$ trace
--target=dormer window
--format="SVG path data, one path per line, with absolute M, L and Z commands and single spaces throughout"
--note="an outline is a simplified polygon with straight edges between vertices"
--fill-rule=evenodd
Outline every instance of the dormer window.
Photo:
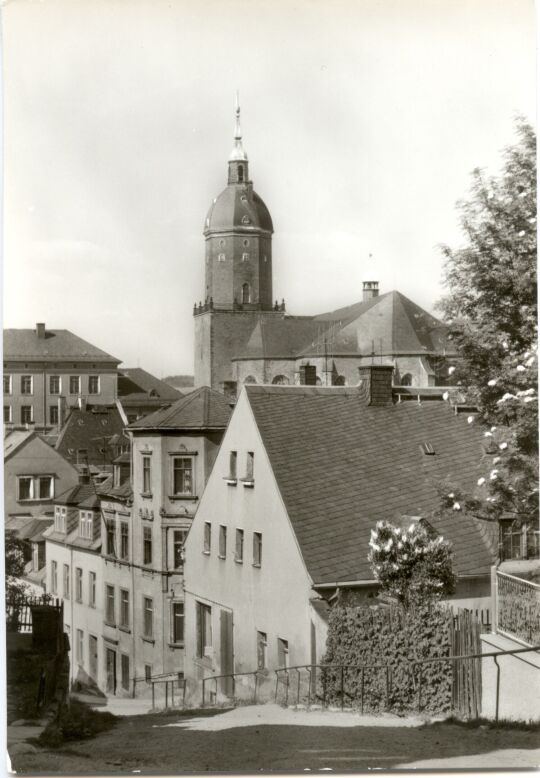
M 435 450 L 432 444 L 425 442 L 421 444 L 421 448 L 424 454 L 427 455 L 431 456 L 435 454 Z
M 92 511 L 85 511 L 81 510 L 79 513 L 79 533 L 80 537 L 85 539 L 92 540 L 93 538 L 93 515 Z
M 55 506 L 55 519 L 54 526 L 56 532 L 66 533 L 66 516 L 67 512 L 66 507 L 60 506 Z

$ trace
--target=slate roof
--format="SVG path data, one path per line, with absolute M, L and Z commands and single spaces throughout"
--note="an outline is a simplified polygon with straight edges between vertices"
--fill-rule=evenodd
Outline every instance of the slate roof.
M 232 411 L 230 404 L 223 394 L 208 387 L 203 386 L 180 399 L 168 408 L 160 410 L 134 422 L 127 428 L 131 430 L 189 430 L 194 429 L 201 430 L 226 429 Z
M 280 491 L 310 575 L 317 584 L 373 579 L 367 556 L 370 531 L 380 519 L 392 520 L 402 516 L 423 516 L 431 522 L 431 514 L 440 505 L 436 486 L 443 480 L 472 489 L 480 473 L 484 473 L 492 459 L 482 448 L 483 431 L 478 423 L 468 424 L 466 414 L 455 415 L 447 403 L 404 403 L 383 407 L 367 406 L 355 388 L 280 387 L 247 385 L 245 389 Z M 477 525 L 456 511 L 451 518 L 434 521 L 437 530 L 453 543 L 458 575 L 485 575 L 493 562 L 493 552 Z M 427 456 L 420 448 L 425 441 L 435 448 L 435 455 Z
M 229 184 L 214 200 L 206 216 L 204 234 L 215 231 L 219 232 L 224 231 L 246 232 L 262 230 L 273 233 L 273 226 L 270 214 L 264 202 L 250 185 Z
M 61 431 L 55 446 L 56 450 L 74 464 L 77 460 L 77 450 L 87 450 L 88 465 L 100 465 L 111 464 L 114 458 L 110 440 L 114 435 L 123 436 L 124 424 L 117 407 L 97 406 L 91 410 L 72 409 Z
M 235 358 L 288 358 L 295 359 L 306 345 L 314 343 L 326 328 L 326 324 L 317 323 L 312 317 L 295 317 L 284 314 L 279 316 L 275 314 L 269 315 L 259 314 L 257 321 L 243 350 Z
M 82 484 L 80 483 L 57 496 L 54 500 L 54 504 L 70 506 L 74 505 L 88 508 L 89 509 L 99 505 L 99 499 L 95 503 L 96 493 L 96 486 L 91 482 Z
M 4 438 L 4 459 L 6 459 L 12 455 L 30 439 L 35 436 L 35 432 L 32 430 L 12 430 L 5 433 Z
M 3 338 L 4 360 L 27 359 L 38 359 L 42 361 L 58 361 L 62 359 L 76 360 L 80 362 L 89 361 L 109 362 L 113 365 L 118 365 L 121 361 L 72 333 L 68 330 L 46 330 L 44 338 L 38 338 L 35 329 L 5 329 Z
M 119 372 L 118 379 L 118 396 L 123 405 L 129 405 L 130 401 L 136 403 L 150 398 L 164 401 L 173 402 L 181 396 L 181 393 L 167 383 L 157 378 L 141 368 L 124 368 L 122 367 Z

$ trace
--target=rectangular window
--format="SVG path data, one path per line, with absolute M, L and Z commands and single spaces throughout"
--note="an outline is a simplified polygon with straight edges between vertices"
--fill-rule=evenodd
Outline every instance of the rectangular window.
M 151 665 L 145 664 L 144 669 L 145 667 L 145 680 L 146 682 L 150 682 L 152 674 L 152 669 Z
M 70 394 L 80 394 L 80 376 L 70 376 L 69 380 Z
M 49 378 L 49 395 L 59 395 L 61 392 L 61 380 L 59 375 L 51 375 Z
M 79 665 L 83 665 L 84 639 L 84 632 L 80 629 L 76 629 L 76 660 Z
M 49 423 L 52 425 L 57 425 L 59 421 L 59 411 L 57 405 L 53 405 L 49 407 Z
M 130 686 L 129 683 L 130 682 L 129 675 L 129 668 L 130 664 L 129 660 L 129 656 L 125 654 L 121 654 L 121 685 L 124 690 L 129 691 Z
M 151 494 L 151 457 L 147 455 L 142 455 L 143 479 L 143 494 Z
M 278 667 L 280 668 L 289 666 L 289 645 L 287 640 L 282 639 L 278 638 Z
M 253 565 L 260 567 L 262 560 L 262 534 L 254 531 L 253 536 Z
M 196 602 L 197 648 L 197 657 L 212 657 L 212 627 L 211 622 L 212 612 L 211 607 L 201 602 Z
M 88 379 L 88 386 L 89 394 L 100 394 L 100 380 L 99 376 L 95 375 L 90 375 Z
M 235 546 L 235 561 L 241 563 L 243 562 L 243 556 L 244 534 L 244 530 L 240 529 L 236 529 Z
M 54 595 L 58 593 L 58 566 L 57 562 L 53 560 L 51 563 L 51 591 Z
M 184 602 L 176 602 L 172 604 L 172 639 L 174 644 L 182 644 L 184 641 Z
M 111 625 L 115 625 L 115 591 L 114 587 L 110 585 L 106 585 L 106 622 Z
M 230 480 L 237 480 L 237 451 L 230 451 L 229 460 L 229 476 Z
M 143 597 L 143 619 L 144 631 L 143 633 L 146 638 L 153 638 L 153 602 L 152 598 Z
M 40 476 L 38 479 L 38 498 L 41 500 L 50 499 L 54 496 L 53 491 L 53 487 L 54 481 L 52 476 Z
M 224 559 L 226 557 L 227 533 L 227 529 L 225 525 L 220 525 L 219 532 L 219 557 Z
M 65 564 L 63 566 L 63 597 L 69 600 L 70 594 L 70 570 L 69 565 Z
M 63 533 L 67 532 L 66 531 L 66 518 L 67 508 L 60 506 L 55 506 L 55 531 Z
M 77 602 L 81 603 L 83 599 L 83 572 L 81 568 L 77 567 L 75 570 L 75 596 Z
M 130 621 L 129 614 L 129 591 L 121 588 L 120 593 L 120 626 L 125 628 L 129 628 Z
M 12 393 L 12 377 L 13 376 L 4 374 L 3 379 L 3 391 L 4 395 L 11 395 Z
M 29 375 L 22 375 L 21 378 L 21 394 L 29 395 L 33 394 L 33 377 Z
M 173 475 L 172 482 L 172 495 L 193 495 L 193 459 L 190 457 L 175 457 L 172 458 Z
M 123 560 L 129 560 L 129 526 L 127 522 L 120 522 L 120 558 Z
M 29 424 L 33 422 L 33 405 L 23 405 L 20 409 L 21 424 Z
M 152 531 L 151 527 L 146 527 L 146 525 L 143 529 L 143 563 L 146 565 L 152 564 Z
M 246 470 L 245 481 L 254 481 L 254 452 L 247 452 L 246 465 Z
M 79 511 L 79 535 L 83 538 L 90 540 L 94 539 L 93 538 L 93 513 L 90 511 Z
M 211 522 L 205 522 L 204 527 L 204 542 L 203 549 L 204 553 L 209 554 L 211 550 Z
M 10 405 L 4 405 L 4 423 L 6 424 L 11 423 L 12 419 L 12 409 Z
M 267 667 L 267 634 L 263 632 L 257 631 L 257 666 L 259 670 L 266 669 Z
M 107 519 L 106 526 L 106 551 L 107 555 L 112 556 L 116 556 L 116 552 L 115 548 L 116 542 L 116 529 L 115 522 Z
M 18 476 L 18 501 L 30 500 L 34 499 L 34 478 L 27 476 Z
M 96 573 L 91 571 L 89 573 L 89 605 L 92 607 L 96 607 Z
M 184 561 L 184 546 L 187 535 L 187 530 L 175 530 L 173 534 L 173 563 L 175 569 L 182 569 Z

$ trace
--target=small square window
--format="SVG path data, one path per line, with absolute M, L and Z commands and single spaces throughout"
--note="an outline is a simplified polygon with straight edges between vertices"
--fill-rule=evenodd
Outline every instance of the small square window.
M 218 256 L 218 261 L 220 262 L 224 262 L 226 258 L 226 255 L 223 253 L 219 253 Z
M 249 254 L 248 252 L 244 252 L 243 254 L 242 252 L 242 262 L 246 262 L 249 261 Z

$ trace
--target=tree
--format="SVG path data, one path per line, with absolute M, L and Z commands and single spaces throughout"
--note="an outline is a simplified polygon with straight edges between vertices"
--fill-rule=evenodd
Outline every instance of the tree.
M 26 585 L 20 580 L 24 573 L 25 564 L 24 555 L 24 541 L 20 539 L 13 530 L 6 530 L 5 535 L 5 577 L 6 599 L 8 600 L 24 594 L 27 589 Z
M 538 405 L 536 229 L 536 138 L 532 127 L 520 118 L 516 123 L 518 142 L 505 150 L 502 171 L 498 177 L 488 176 L 480 169 L 474 170 L 470 199 L 458 203 L 463 231 L 467 239 L 466 246 L 455 250 L 445 246 L 445 284 L 449 293 L 439 304 L 450 327 L 450 333 L 461 359 L 455 370 L 455 379 L 465 390 L 467 401 L 477 407 L 480 421 L 486 425 L 485 436 L 491 439 L 496 455 L 479 481 L 475 494 L 465 494 L 454 488 L 443 490 L 443 508 L 450 510 L 465 510 L 480 518 L 497 520 L 503 517 L 529 522 L 538 520 Z
M 398 600 L 403 606 L 408 607 L 414 603 L 440 599 L 453 593 L 456 581 L 452 568 L 451 544 L 440 536 L 430 533 L 421 523 L 413 523 L 405 530 L 380 520 L 371 532 L 370 548 L 368 556 L 375 578 L 380 582 L 382 590 Z

